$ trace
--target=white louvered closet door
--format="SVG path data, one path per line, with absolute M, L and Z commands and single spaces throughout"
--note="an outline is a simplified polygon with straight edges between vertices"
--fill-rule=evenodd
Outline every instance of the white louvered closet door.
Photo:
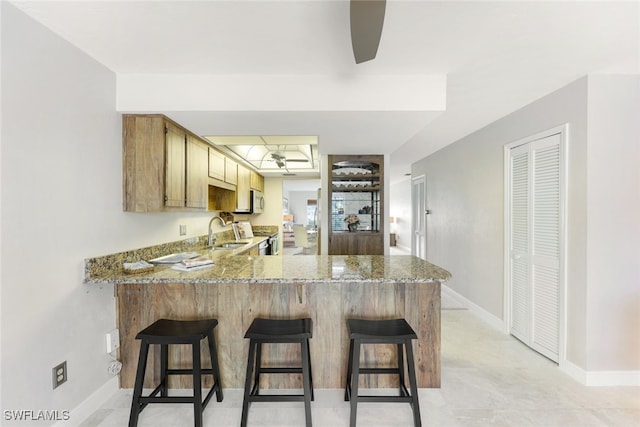
M 509 268 L 511 285 L 511 333 L 535 350 L 557 362 L 559 347 L 560 256 L 561 230 L 561 134 L 555 134 L 511 149 L 509 162 L 510 174 L 510 237 Z

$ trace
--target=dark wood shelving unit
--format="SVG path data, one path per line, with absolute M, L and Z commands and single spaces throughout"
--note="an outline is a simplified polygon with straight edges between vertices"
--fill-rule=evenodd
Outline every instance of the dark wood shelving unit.
M 383 196 L 384 192 L 384 157 L 380 155 L 329 155 L 328 159 L 331 182 L 329 189 L 328 203 L 329 219 L 329 255 L 371 255 L 384 254 L 384 221 L 382 221 L 384 210 Z M 345 220 L 348 216 L 356 216 L 359 221 L 356 231 L 350 231 Z

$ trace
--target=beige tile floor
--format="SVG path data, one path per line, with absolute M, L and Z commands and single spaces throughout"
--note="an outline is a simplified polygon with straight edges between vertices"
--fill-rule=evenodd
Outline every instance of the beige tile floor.
M 438 389 L 420 389 L 419 394 L 423 426 L 640 426 L 640 387 L 584 387 L 561 372 L 554 363 L 532 351 L 512 337 L 497 332 L 466 310 L 442 310 L 442 387 Z M 301 403 L 255 403 L 250 407 L 249 426 L 268 426 L 279 427 L 304 425 L 304 411 Z M 349 404 L 343 401 L 343 390 L 316 390 L 312 411 L 314 426 L 325 427 L 349 426 Z M 409 404 L 380 404 L 362 403 L 358 410 L 358 426 L 412 426 L 412 419 Z M 193 426 L 192 408 L 188 405 L 150 405 L 142 412 L 138 426 L 142 427 Z M 127 425 L 131 395 L 131 390 L 120 390 L 106 404 L 83 423 L 81 427 L 119 427 Z M 204 414 L 204 426 L 239 426 L 242 398 L 242 390 L 226 389 L 223 403 L 211 401 Z

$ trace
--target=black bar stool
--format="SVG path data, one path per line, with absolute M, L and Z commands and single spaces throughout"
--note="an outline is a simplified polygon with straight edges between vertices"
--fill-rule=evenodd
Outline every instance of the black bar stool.
M 214 329 L 219 322 L 215 319 L 184 321 L 160 319 L 138 333 L 135 339 L 140 339 L 141 343 L 129 423 L 129 427 L 137 426 L 139 414 L 149 403 L 194 403 L 194 426 L 202 427 L 202 413 L 215 391 L 217 400 L 221 402 L 223 398 L 214 333 Z M 161 348 L 161 383 L 147 396 L 142 396 L 142 391 L 150 344 L 159 344 Z M 168 344 L 191 344 L 193 357 L 191 369 L 169 369 L 168 364 Z M 168 375 L 193 375 L 193 396 L 168 396 Z M 211 360 L 212 369 L 202 369 L 200 354 L 200 341 L 207 337 Z M 202 400 L 201 375 L 213 375 L 214 383 L 203 402 Z M 160 393 L 159 397 L 155 396 Z
M 345 401 L 351 401 L 350 427 L 356 427 L 357 402 L 408 402 L 412 407 L 415 427 L 421 426 L 421 422 L 418 398 L 416 377 L 412 347 L 412 340 L 417 338 L 416 333 L 404 319 L 378 320 L 366 320 L 348 319 L 347 324 L 350 336 L 350 342 L 345 393 Z M 358 382 L 359 376 L 364 374 L 393 374 L 398 375 L 400 396 L 358 396 Z M 397 344 L 397 368 L 360 368 L 360 344 Z M 406 388 L 404 375 L 403 346 L 405 347 L 411 394 Z
M 304 401 L 306 421 L 306 427 L 312 427 L 310 402 L 314 399 L 310 357 L 309 340 L 312 336 L 312 318 L 285 320 L 255 318 L 245 334 L 245 338 L 250 339 L 241 423 L 241 427 L 246 427 L 250 402 L 267 402 Z M 262 343 L 299 343 L 301 351 L 301 367 L 266 368 L 261 366 Z M 303 384 L 303 395 L 280 394 L 259 395 L 259 383 L 261 373 L 268 374 L 279 374 L 298 373 L 302 374 Z M 255 369 L 255 375 L 252 386 L 252 374 Z

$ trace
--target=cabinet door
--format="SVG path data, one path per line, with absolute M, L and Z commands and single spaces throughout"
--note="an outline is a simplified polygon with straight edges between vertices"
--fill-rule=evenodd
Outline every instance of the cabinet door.
M 208 171 L 208 175 L 209 177 L 223 181 L 225 180 L 225 156 L 209 146 L 208 151 L 209 158 Z
M 224 181 L 228 183 L 233 185 L 237 185 L 238 177 L 238 164 L 234 161 L 226 157 L 225 162 L 225 174 Z
M 186 148 L 186 206 L 193 208 L 206 209 L 208 202 L 208 184 L 207 180 L 208 172 L 208 153 L 207 146 L 192 136 L 188 134 Z
M 237 165 L 238 177 L 236 190 L 237 200 L 237 211 L 248 211 L 250 208 L 250 170 L 245 167 L 241 165 Z
M 250 184 L 251 189 L 262 192 L 264 191 L 264 177 L 258 173 L 254 171 L 251 171 Z
M 384 254 L 383 241 L 383 236 L 379 233 L 333 233 L 329 238 L 329 253 L 332 255 L 380 255 Z
M 165 121 L 161 116 L 145 117 L 130 115 L 123 115 L 123 207 L 125 211 L 134 212 L 155 212 L 163 210 L 165 205 L 165 190 L 164 186 L 166 159 L 165 161 L 166 145 Z
M 179 128 L 167 122 L 166 145 L 165 191 L 165 207 L 185 207 L 185 193 L 186 189 L 185 180 L 185 170 L 186 166 L 185 151 L 185 143 L 186 133 Z

